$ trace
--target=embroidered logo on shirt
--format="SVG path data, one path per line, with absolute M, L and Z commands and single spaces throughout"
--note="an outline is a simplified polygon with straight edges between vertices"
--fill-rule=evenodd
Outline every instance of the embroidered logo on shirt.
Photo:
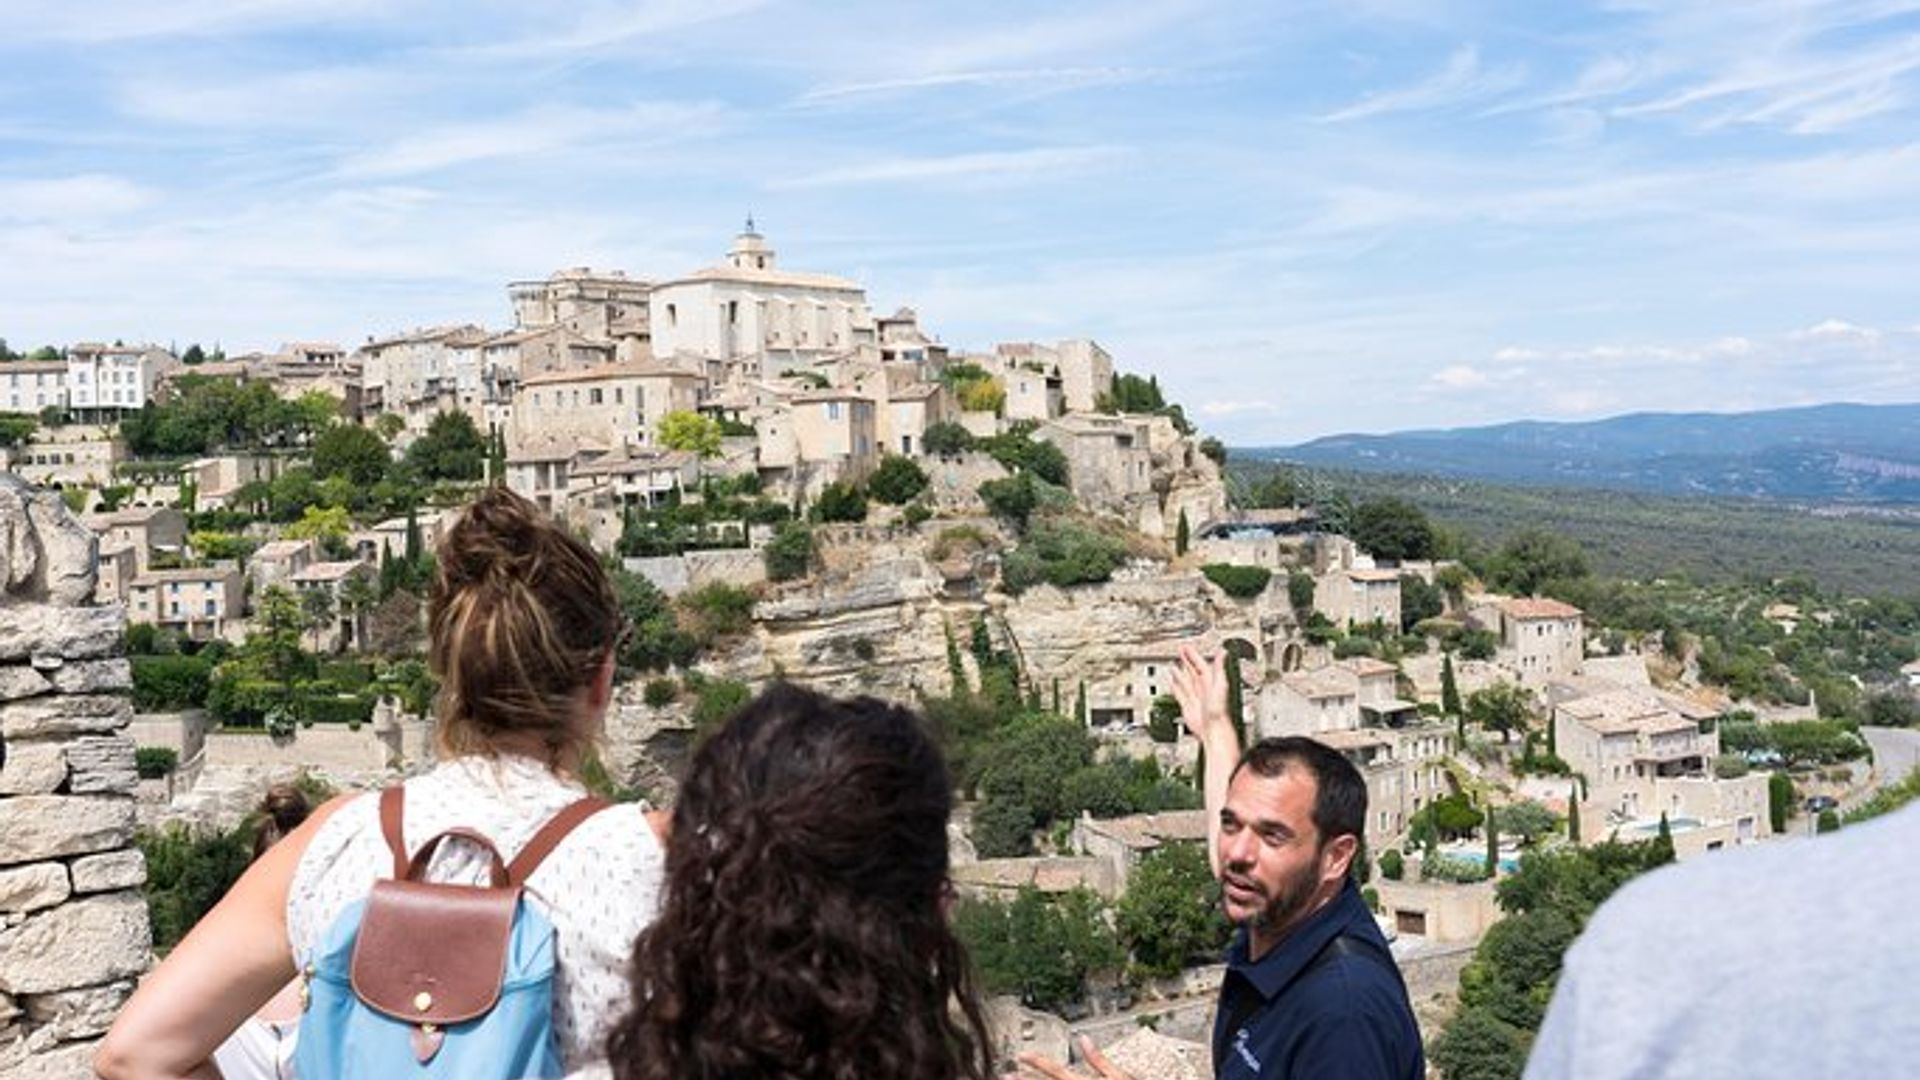
M 1249 1030 L 1243 1027 L 1237 1032 L 1233 1045 L 1234 1050 L 1257 1077 L 1261 1071 L 1261 1062 L 1248 1050 Z

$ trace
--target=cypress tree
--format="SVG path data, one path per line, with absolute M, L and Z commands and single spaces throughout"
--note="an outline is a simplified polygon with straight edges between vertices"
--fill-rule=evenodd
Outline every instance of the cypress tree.
M 1498 847 L 1498 834 L 1493 807 L 1489 804 L 1485 813 L 1485 827 L 1487 843 L 1486 867 L 1488 878 L 1497 877 L 1499 852 Z
M 950 626 L 944 626 L 948 665 L 951 685 L 950 695 L 957 697 L 971 692 L 959 649 Z
M 1075 719 L 1084 726 L 1088 723 L 1088 711 L 1087 686 L 1083 679 L 1079 684 L 1075 708 Z
M 417 516 L 417 508 L 409 507 L 407 518 L 404 554 L 405 559 L 410 569 L 418 563 L 422 550 L 421 536 Z
M 405 584 L 402 565 L 392 556 L 390 541 L 383 537 L 378 582 L 379 597 L 384 600 Z
M 1549 755 L 1557 757 L 1557 744 L 1556 725 L 1553 720 L 1552 713 L 1550 709 L 1545 726 L 1546 730 L 1546 748 Z
M 1660 852 L 1659 864 L 1670 863 L 1676 859 L 1671 830 L 1666 812 L 1662 811 L 1659 821 L 1657 834 L 1655 842 Z
M 1568 832 L 1568 839 L 1577 846 L 1581 841 L 1581 828 L 1578 793 L 1576 788 L 1570 788 L 1569 797 L 1569 807 L 1567 828 Z
M 1056 677 L 1052 680 L 1051 689 L 1051 711 L 1056 715 L 1061 715 L 1062 700 L 1061 693 L 1060 679 Z
M 1240 658 L 1231 650 L 1226 650 L 1225 671 L 1228 682 L 1228 713 L 1240 744 L 1243 748 L 1247 745 L 1244 715 L 1243 690 L 1240 675 Z
M 1188 552 L 1190 544 L 1190 528 L 1188 516 L 1186 511 L 1183 507 L 1179 514 L 1176 531 L 1175 546 L 1177 556 L 1183 556 Z
M 1444 654 L 1441 675 L 1441 701 L 1443 713 L 1458 717 L 1463 712 L 1451 652 Z

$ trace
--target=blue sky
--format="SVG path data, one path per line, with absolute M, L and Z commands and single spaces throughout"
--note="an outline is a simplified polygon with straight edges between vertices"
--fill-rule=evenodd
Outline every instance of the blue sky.
M 1920 400 L 1920 5 L 1889 0 L 1715 0 L 1698 3 L 1167 2 L 1148 4 L 791 4 L 712 0 L 647 3 L 377 3 L 366 0 L 9 0 L 0 41 L 0 332 L 15 348 L 92 338 L 221 343 L 231 352 L 317 337 L 351 343 L 409 326 L 459 321 L 506 326 L 505 282 L 580 264 L 660 278 L 715 261 L 750 210 L 789 266 L 855 276 L 879 311 L 910 303 L 953 346 L 1090 335 L 1130 370 L 1154 374 L 1208 429 L 1237 444 L 1289 442 L 1321 434 L 1664 409 L 1740 409 L 1832 400 Z

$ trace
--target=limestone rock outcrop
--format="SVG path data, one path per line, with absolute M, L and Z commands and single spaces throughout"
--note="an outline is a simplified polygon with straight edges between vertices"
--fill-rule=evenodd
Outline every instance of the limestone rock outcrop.
M 120 655 L 125 613 L 117 606 L 90 606 L 98 570 L 95 537 L 70 514 L 57 493 L 36 490 L 13 475 L 0 473 L 0 1076 L 60 1078 L 90 1076 L 94 1046 L 151 962 L 151 935 L 144 895 L 145 863 L 132 843 L 137 777 L 133 742 L 124 731 L 131 718 L 129 664 Z

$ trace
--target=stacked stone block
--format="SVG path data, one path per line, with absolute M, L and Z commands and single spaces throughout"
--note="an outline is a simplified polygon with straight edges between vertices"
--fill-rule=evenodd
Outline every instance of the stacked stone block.
M 90 1077 L 93 1048 L 151 963 L 151 935 L 142 887 L 147 873 L 141 853 L 132 846 L 137 778 L 134 743 L 123 731 L 132 718 L 130 664 L 121 654 L 125 617 L 122 607 L 92 605 L 97 563 L 95 539 L 69 512 L 57 493 L 36 490 L 11 474 L 0 473 L 0 770 L 0 1077 Z

